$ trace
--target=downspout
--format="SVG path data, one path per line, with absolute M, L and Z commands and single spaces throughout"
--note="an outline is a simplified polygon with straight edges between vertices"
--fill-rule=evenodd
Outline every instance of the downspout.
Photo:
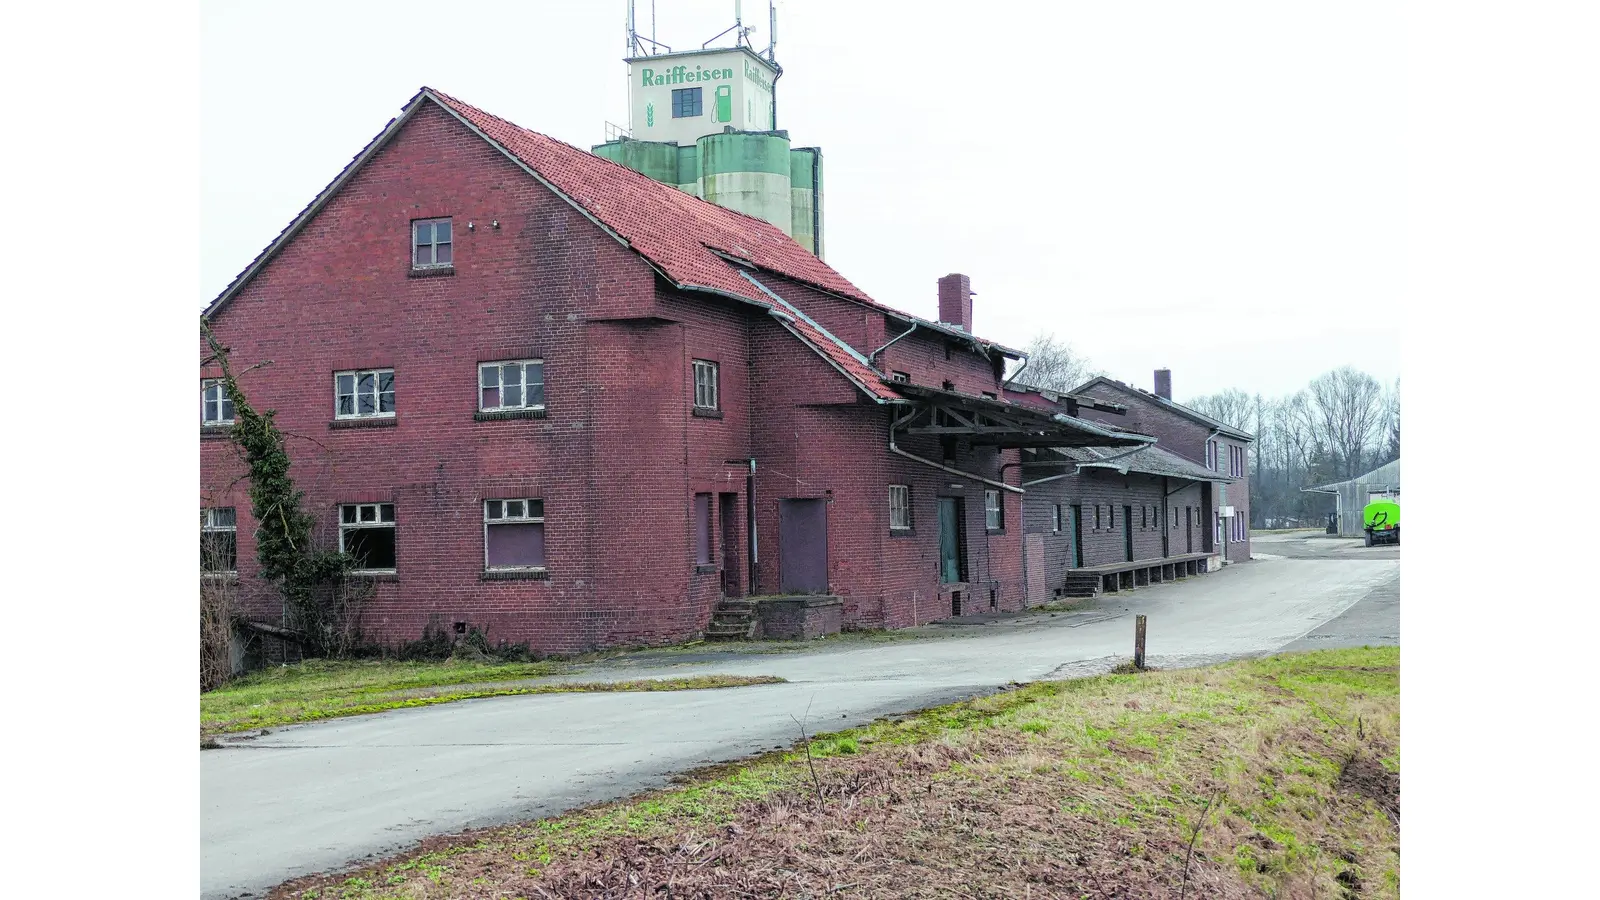
M 746 486 L 748 539 L 747 556 L 748 560 L 747 589 L 746 596 L 757 596 L 756 566 L 758 562 L 756 509 L 755 502 L 755 485 L 756 459 L 752 456 L 749 460 L 749 471 L 747 475 Z
M 1010 384 L 1026 369 L 1029 362 L 1029 357 L 1023 354 L 1022 359 L 1022 366 L 1017 369 L 1013 374 L 1002 383 L 1001 388 L 1002 392 L 1007 389 Z
M 895 441 L 895 422 L 891 420 L 888 436 L 888 448 L 891 453 L 904 457 L 931 467 L 966 479 L 980 482 L 984 484 L 1017 494 L 1025 494 L 1023 488 L 1009 485 L 1001 481 L 996 481 L 971 473 L 959 470 L 910 453 L 899 448 Z
M 873 351 L 867 357 L 869 364 L 876 366 L 878 356 L 895 343 L 910 335 L 920 327 L 919 323 L 913 322 L 909 329 L 892 339 L 887 343 Z

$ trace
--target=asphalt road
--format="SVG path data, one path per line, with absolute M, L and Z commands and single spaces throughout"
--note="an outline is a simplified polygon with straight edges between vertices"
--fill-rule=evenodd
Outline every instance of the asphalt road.
M 1006 683 L 1103 672 L 1130 656 L 1134 613 L 1148 615 L 1147 656 L 1156 667 L 1194 665 L 1280 650 L 1398 642 L 1398 549 L 1344 547 L 1336 540 L 1273 535 L 1255 541 L 1260 559 L 1197 578 L 1103 598 L 1096 609 L 1069 614 L 1024 616 L 953 628 L 924 627 L 915 639 L 877 644 L 839 644 L 799 653 L 760 653 L 757 645 L 687 657 L 662 654 L 591 668 L 569 676 L 586 680 L 711 673 L 779 675 L 790 683 L 717 690 L 631 694 L 555 694 L 467 701 L 288 728 L 201 753 L 202 897 L 258 896 L 283 880 L 398 851 L 427 836 L 545 815 L 662 786 L 672 773 L 792 743 L 797 737 L 795 718 L 806 718 L 809 732 L 863 724 L 877 717 L 989 692 Z

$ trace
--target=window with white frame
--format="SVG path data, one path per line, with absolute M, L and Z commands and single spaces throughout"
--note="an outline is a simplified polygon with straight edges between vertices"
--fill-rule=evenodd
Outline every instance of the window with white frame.
M 714 410 L 719 409 L 718 363 L 695 359 L 693 363 L 694 391 L 694 406 L 699 409 Z
M 986 528 L 990 530 L 1000 530 L 1003 526 L 1003 512 L 1001 496 L 1001 492 L 997 490 L 985 490 L 985 499 Z
M 908 373 L 900 371 L 891 371 L 891 381 L 897 383 L 910 383 L 911 379 L 910 375 Z
M 525 360 L 483 363 L 479 365 L 480 411 L 541 410 L 545 408 L 545 399 L 542 360 Z
M 336 418 L 345 419 L 350 418 L 393 417 L 395 413 L 395 382 L 393 369 L 377 369 L 339 372 L 335 374 L 336 402 Z
M 909 494 L 909 485 L 888 485 L 890 529 L 897 531 L 909 531 L 912 527 L 912 518 Z
M 202 384 L 202 423 L 206 425 L 225 425 L 234 423 L 234 403 L 221 379 L 203 379 Z
M 211 574 L 229 574 L 236 571 L 237 549 L 236 509 L 230 508 L 209 508 L 201 510 L 201 572 Z
M 355 571 L 394 571 L 396 567 L 396 526 L 394 505 L 389 503 L 342 504 L 340 516 L 340 551 L 355 557 Z
M 450 218 L 417 220 L 412 223 L 413 268 L 447 267 L 453 265 L 452 228 Z
M 1052 514 L 1052 531 L 1058 533 L 1062 530 L 1062 508 L 1061 504 L 1054 504 Z
M 546 565 L 544 505 L 542 499 L 497 499 L 484 501 L 485 570 L 543 570 Z
M 1213 440 L 1208 440 L 1206 444 L 1206 466 L 1208 470 L 1214 471 L 1218 471 L 1217 456 L 1217 443 Z

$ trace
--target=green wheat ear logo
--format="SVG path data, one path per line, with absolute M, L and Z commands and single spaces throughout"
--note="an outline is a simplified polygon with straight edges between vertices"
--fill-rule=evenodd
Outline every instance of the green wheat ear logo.
M 648 103 L 646 109 L 646 121 L 647 127 L 653 127 L 654 121 L 654 110 L 653 103 Z

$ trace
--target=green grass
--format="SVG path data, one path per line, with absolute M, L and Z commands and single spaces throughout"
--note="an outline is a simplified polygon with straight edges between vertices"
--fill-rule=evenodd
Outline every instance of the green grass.
M 688 690 L 782 682 L 773 676 L 746 677 L 721 675 L 617 682 L 562 683 L 529 685 L 522 682 L 556 674 L 560 667 L 549 662 L 515 663 L 402 662 L 382 660 L 332 661 L 319 660 L 259 671 L 201 696 L 201 737 L 466 699 L 527 694 L 578 692 Z
M 1175 888 L 1189 837 L 1199 827 L 1194 874 L 1214 887 L 1226 880 L 1255 895 L 1340 897 L 1340 875 L 1359 877 L 1363 898 L 1399 898 L 1398 812 L 1383 807 L 1383 773 L 1399 775 L 1399 648 L 1363 648 L 1277 656 L 1200 669 L 1159 671 L 1041 683 L 843 732 L 814 735 L 810 744 L 695 773 L 676 788 L 543 820 L 434 841 L 409 855 L 280 887 L 273 897 L 422 898 L 528 896 L 605 893 L 596 877 L 621 894 L 619 852 L 653 869 L 642 877 L 730 878 L 769 867 L 774 854 L 786 858 L 778 893 L 822 895 L 836 885 L 831 873 L 851 872 L 846 898 L 893 895 L 904 886 L 959 875 L 960 891 L 977 896 L 1024 896 L 1028 867 L 1055 866 L 1069 847 L 1130 881 L 1131 896 Z M 815 766 L 827 797 L 817 800 L 810 769 Z M 1354 785 L 1345 770 L 1379 778 Z M 1207 895 L 1191 881 L 1190 896 Z M 850 861 L 872 858 L 867 870 Z

